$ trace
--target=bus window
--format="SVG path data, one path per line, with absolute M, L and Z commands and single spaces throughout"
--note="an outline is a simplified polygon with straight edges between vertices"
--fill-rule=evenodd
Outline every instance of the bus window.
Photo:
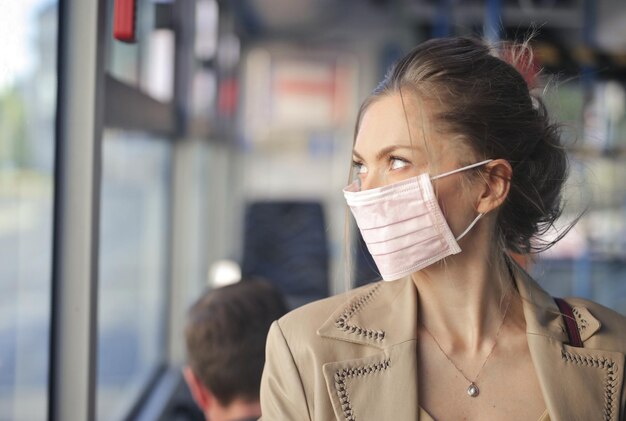
M 5 5 L 0 30 L 2 49 L 0 56 L 0 257 L 0 385 L 0 420 L 42 420 L 47 419 L 49 354 L 51 284 L 53 212 L 54 126 L 56 110 L 57 84 L 56 80 L 57 60 L 58 2 L 49 0 L 22 1 L 11 0 Z

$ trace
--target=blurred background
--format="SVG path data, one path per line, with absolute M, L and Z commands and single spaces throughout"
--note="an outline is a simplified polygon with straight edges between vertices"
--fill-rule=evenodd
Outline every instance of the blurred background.
M 467 34 L 483 36 L 491 40 L 523 40 L 532 28 L 539 30 L 531 44 L 547 85 L 544 95 L 554 118 L 561 122 L 572 165 L 563 225 L 588 208 L 575 229 L 531 266 L 532 272 L 553 295 L 588 297 L 626 315 L 626 3 L 618 0 L 174 0 L 137 0 L 134 42 L 122 42 L 114 38 L 115 0 L 81 0 L 95 5 L 97 42 L 93 48 L 72 49 L 62 34 L 76 0 L 4 0 L 0 21 L 0 420 L 49 420 L 51 327 L 54 308 L 53 275 L 58 213 L 56 190 L 64 145 L 57 123 L 64 117 L 60 89 L 83 89 L 84 78 L 59 72 L 76 61 L 96 59 L 93 75 L 97 106 L 85 105 L 95 118 L 95 157 L 85 170 L 96 173 L 93 249 L 97 255 L 93 279 L 84 279 L 95 290 L 95 396 L 97 420 L 187 419 L 176 399 L 181 390 L 177 368 L 185 358 L 181 333 L 186 309 L 204 288 L 236 281 L 242 274 L 267 277 L 280 287 L 293 307 L 376 279 L 373 265 L 356 238 L 353 266 L 346 267 L 345 229 L 346 211 L 341 191 L 348 178 L 353 127 L 358 106 L 394 61 L 418 43 L 432 37 Z

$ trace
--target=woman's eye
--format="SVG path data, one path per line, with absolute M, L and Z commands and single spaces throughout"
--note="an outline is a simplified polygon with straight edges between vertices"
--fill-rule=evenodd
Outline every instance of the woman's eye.
M 364 164 L 359 162 L 353 161 L 353 168 L 354 168 L 356 173 L 359 174 L 363 174 L 367 173 L 367 168 Z
M 400 158 L 391 158 L 391 169 L 393 170 L 400 169 L 405 167 L 410 164 L 405 160 Z

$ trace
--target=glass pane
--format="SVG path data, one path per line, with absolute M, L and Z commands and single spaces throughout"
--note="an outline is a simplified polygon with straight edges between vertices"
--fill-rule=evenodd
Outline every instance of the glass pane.
M 151 138 L 144 134 L 107 130 L 103 140 L 103 171 L 101 199 L 99 282 L 99 326 L 97 403 L 99 420 L 118 419 L 128 411 L 163 360 L 168 242 L 168 205 L 170 174 L 170 144 L 167 140 Z
M 54 129 L 56 109 L 56 74 L 57 58 L 58 2 L 49 0 L 10 0 L 2 3 L 3 9 L 0 19 L 0 39 L 3 43 L 0 55 L 0 392 L 0 420 L 45 420 L 47 416 L 47 387 L 49 364 L 49 343 L 51 284 L 54 146 Z

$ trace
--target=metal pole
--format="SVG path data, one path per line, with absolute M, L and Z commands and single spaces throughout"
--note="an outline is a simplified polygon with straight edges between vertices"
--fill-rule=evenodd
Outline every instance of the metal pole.
M 593 288 L 592 282 L 593 270 L 593 263 L 591 259 L 591 252 L 588 250 L 573 261 L 572 291 L 574 295 L 587 298 L 592 298 Z M 583 6 L 584 8 L 583 19 L 582 42 L 583 48 L 592 50 L 595 46 L 596 13 L 595 0 L 584 0 Z M 581 82 L 584 96 L 583 115 L 580 116 L 585 124 L 585 116 L 584 109 L 593 105 L 595 73 L 595 69 L 592 63 L 584 62 L 581 68 Z M 602 146 L 606 148 L 607 142 Z
M 173 8 L 175 37 L 174 70 L 174 99 L 173 99 L 177 121 L 176 137 L 181 138 L 186 138 L 189 134 L 189 127 L 191 118 L 190 101 L 191 93 L 191 83 L 194 71 L 194 50 L 195 18 L 195 2 L 187 1 L 178 1 L 173 4 Z
M 437 3 L 435 17 L 432 30 L 431 36 L 434 38 L 442 37 L 446 37 L 451 35 L 451 24 L 453 17 L 453 4 L 452 0 L 439 0 Z
M 483 30 L 483 35 L 489 42 L 494 43 L 500 41 L 501 32 L 502 0 L 487 0 L 486 5 L 485 18 Z
M 583 48 L 591 49 L 595 49 L 596 45 L 595 39 L 596 23 L 596 7 L 595 0 L 584 0 L 583 7 L 584 6 L 582 39 Z M 593 86 L 595 77 L 595 70 L 591 63 L 584 63 L 581 70 L 583 87 L 588 93 L 593 90 Z
M 191 103 L 191 82 L 194 71 L 195 2 L 179 2 L 172 4 L 173 9 L 175 38 L 174 79 L 174 103 L 176 119 L 176 130 L 173 145 L 171 186 L 172 190 L 172 199 L 169 218 L 170 224 L 169 238 L 171 246 L 169 250 L 170 261 L 168 282 L 167 313 L 167 358 L 169 363 L 180 364 L 185 360 L 184 339 L 183 335 L 187 302 L 186 296 L 190 272 L 185 258 L 189 253 L 189 238 L 186 234 L 188 222 L 186 212 L 188 206 L 190 167 L 193 156 L 193 146 L 190 139 Z
M 53 274 L 52 281 L 52 310 L 49 393 L 49 421 L 82 421 L 95 419 L 96 352 L 97 338 L 97 295 L 100 164 L 101 158 L 104 46 L 106 0 L 62 0 L 60 5 L 59 60 L 58 70 L 59 84 L 57 103 L 55 174 Z

